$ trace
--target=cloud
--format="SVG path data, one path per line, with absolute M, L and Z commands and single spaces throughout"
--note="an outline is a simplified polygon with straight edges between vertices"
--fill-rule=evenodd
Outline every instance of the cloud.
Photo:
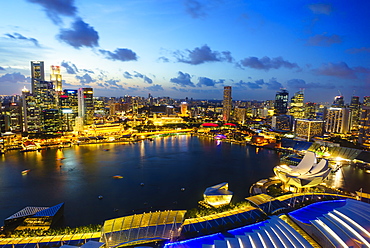
M 162 56 L 160 57 L 156 60 L 161 61 L 165 63 L 168 63 L 169 61 L 170 60 L 166 57 Z
M 33 43 L 35 46 L 40 47 L 40 46 L 37 39 L 33 38 L 28 38 L 18 33 L 15 33 L 11 34 L 4 34 L 7 36 L 12 39 L 21 40 L 29 41 Z
M 76 65 L 70 62 L 66 61 L 62 61 L 61 66 L 65 68 L 66 68 L 68 74 L 76 74 L 78 71 L 79 73 L 79 71 L 76 66 Z
M 5 84 L 12 83 L 28 83 L 28 82 L 30 78 L 28 77 L 26 77 L 22 74 L 18 72 L 14 72 L 16 73 L 9 73 L 5 74 L 0 77 L 0 83 L 7 83 Z
M 314 14 L 321 14 L 330 15 L 332 11 L 332 7 L 331 4 L 312 4 L 307 6 Z
M 5 72 L 5 69 L 4 68 L 0 66 L 0 71 L 4 70 Z
M 218 81 L 210 79 L 211 78 L 203 77 L 199 77 L 197 85 L 199 87 L 206 86 L 215 87 L 216 84 L 223 84 L 225 80 L 222 79 Z
M 267 89 L 272 90 L 279 90 L 284 87 L 283 86 L 283 85 L 276 80 L 276 78 L 271 78 L 268 83 L 267 81 L 265 84 L 267 85 Z
M 171 82 L 178 85 L 182 87 L 188 87 L 186 86 L 195 87 L 194 83 L 192 82 L 191 81 L 191 77 L 188 73 L 184 73 L 180 71 L 178 73 L 178 77 L 174 78 L 171 78 L 170 81 Z
M 308 38 L 306 45 L 311 46 L 330 46 L 333 44 L 337 44 L 342 43 L 342 40 L 340 36 L 333 34 L 334 35 L 318 34 L 316 35 Z
M 141 78 L 145 80 L 143 81 L 149 84 L 152 84 L 153 82 L 153 80 L 147 77 L 147 76 L 135 71 L 133 72 L 136 74 L 132 75 L 137 78 Z
M 337 63 L 330 63 L 324 64 L 320 67 L 312 71 L 319 75 L 332 76 L 340 78 L 351 79 L 356 79 L 357 77 L 355 73 L 356 71 L 348 66 L 345 62 L 341 62 Z
M 246 58 L 240 61 L 241 65 L 245 67 L 253 68 L 254 69 L 265 70 L 267 71 L 271 69 L 278 69 L 282 67 L 284 67 L 290 69 L 296 68 L 299 69 L 299 67 L 296 63 L 292 63 L 283 59 L 282 57 L 278 57 L 270 59 L 270 58 L 266 56 L 260 59 L 256 57 L 252 57 Z
M 144 88 L 151 91 L 162 91 L 164 90 L 162 86 L 157 84 L 154 84 L 154 85 L 147 87 Z
M 346 52 L 351 54 L 362 53 L 370 53 L 370 47 L 363 47 L 359 48 L 355 48 L 347 49 Z
M 245 82 L 241 80 L 239 82 L 235 83 L 235 85 L 237 88 L 241 88 L 258 89 L 262 89 L 262 85 L 266 84 L 265 83 L 263 79 L 259 79 L 261 80 L 257 80 L 254 82 Z
M 291 79 L 287 81 L 287 86 L 291 88 L 302 89 L 311 89 L 309 88 L 316 89 L 320 89 L 318 88 L 325 89 L 334 89 L 336 85 L 332 84 L 328 84 L 312 83 L 306 83 L 304 80 L 300 79 Z
M 83 85 L 87 85 L 93 83 L 91 82 L 96 82 L 96 80 L 92 79 L 92 77 L 88 74 L 87 73 L 82 76 L 76 76 L 75 75 L 76 79 L 80 80 L 80 84 Z
M 133 78 L 133 74 L 132 76 L 129 72 L 125 71 L 123 74 L 123 76 L 127 79 L 132 79 Z
M 231 56 L 231 53 L 227 51 L 222 52 L 212 51 L 209 46 L 205 45 L 201 46 L 203 47 L 197 47 L 193 50 L 186 50 L 186 51 L 184 56 L 184 52 L 182 52 L 178 51 L 174 53 L 174 55 L 178 61 L 179 62 L 195 65 L 201 64 L 207 62 L 214 62 L 225 61 L 229 62 L 233 60 Z
M 193 18 L 200 18 L 206 16 L 205 9 L 205 5 L 200 2 L 201 1 L 195 0 L 184 0 L 183 3 L 184 3 L 186 12 Z
M 27 0 L 28 2 L 35 3 L 41 5 L 44 9 L 44 10 L 47 15 L 55 24 L 59 24 L 62 23 L 60 16 L 71 16 L 71 17 L 75 16 L 77 12 L 77 8 L 74 5 L 74 0 Z
M 107 80 L 105 81 L 107 84 L 108 85 L 121 86 L 116 83 L 120 82 L 120 80 L 109 79 L 111 80 Z
M 135 61 L 137 60 L 137 56 L 136 53 L 129 49 L 123 48 L 118 48 L 113 52 L 112 52 L 105 50 L 99 50 L 106 58 L 115 61 L 115 60 L 124 61 L 130 61 L 134 60 Z
M 94 47 L 98 46 L 98 44 L 99 36 L 97 31 L 95 31 L 93 27 L 86 23 L 81 19 L 77 19 L 72 25 L 72 29 L 61 29 L 59 34 L 57 36 L 58 39 L 68 44 L 77 49 L 84 46 L 87 47 Z

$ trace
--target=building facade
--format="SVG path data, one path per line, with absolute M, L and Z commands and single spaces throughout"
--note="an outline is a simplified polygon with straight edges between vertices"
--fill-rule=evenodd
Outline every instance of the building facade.
M 224 87 L 223 102 L 223 121 L 227 122 L 228 121 L 230 120 L 232 108 L 232 98 L 231 94 L 232 90 L 231 86 L 226 86 Z
M 326 118 L 325 131 L 331 133 L 340 133 L 344 134 L 348 132 L 349 130 L 349 126 L 350 114 L 349 109 L 345 108 L 336 108 L 332 107 L 328 109 Z
M 275 115 L 283 115 L 287 114 L 288 110 L 289 94 L 287 90 L 283 89 L 282 90 L 277 92 L 275 97 L 275 101 L 274 105 Z
M 310 141 L 311 138 L 317 136 L 321 136 L 323 135 L 324 125 L 324 121 L 320 120 L 297 119 L 296 119 L 295 124 L 295 131 L 296 137 L 301 138 L 305 140 Z

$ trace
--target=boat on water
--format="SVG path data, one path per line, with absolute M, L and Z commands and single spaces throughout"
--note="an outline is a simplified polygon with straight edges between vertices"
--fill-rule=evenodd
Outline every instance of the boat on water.
M 40 150 L 41 146 L 33 141 L 28 140 L 22 143 L 22 148 L 21 152 L 34 151 Z
M 29 173 L 30 171 L 31 170 L 27 169 L 22 171 L 22 175 L 25 175 Z
M 113 178 L 116 179 L 122 179 L 124 177 L 120 175 L 114 175 Z

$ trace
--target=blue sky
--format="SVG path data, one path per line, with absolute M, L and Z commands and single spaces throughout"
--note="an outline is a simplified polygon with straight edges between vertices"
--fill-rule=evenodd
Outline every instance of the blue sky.
M 267 0 L 263 1 L 221 0 L 104 0 L 13 0 L 3 2 L 0 20 L 0 95 L 19 94 L 24 86 L 30 89 L 30 61 L 39 60 L 45 63 L 45 78 L 49 79 L 51 65 L 61 65 L 64 89 L 76 89 L 82 87 L 93 87 L 95 96 L 147 96 L 150 92 L 154 97 L 168 96 L 173 98 L 222 99 L 223 86 L 232 86 L 233 100 L 272 100 L 279 89 L 286 88 L 291 96 L 301 89 L 305 89 L 305 101 L 330 102 L 341 92 L 349 103 L 351 95 L 364 96 L 370 95 L 370 18 L 368 14 L 370 4 L 369 0 L 345 1 L 285 1 Z

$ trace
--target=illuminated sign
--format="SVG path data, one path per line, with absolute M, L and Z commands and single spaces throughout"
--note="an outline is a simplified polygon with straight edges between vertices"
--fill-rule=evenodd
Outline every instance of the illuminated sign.
M 72 109 L 62 109 L 62 113 L 65 114 L 73 113 Z

